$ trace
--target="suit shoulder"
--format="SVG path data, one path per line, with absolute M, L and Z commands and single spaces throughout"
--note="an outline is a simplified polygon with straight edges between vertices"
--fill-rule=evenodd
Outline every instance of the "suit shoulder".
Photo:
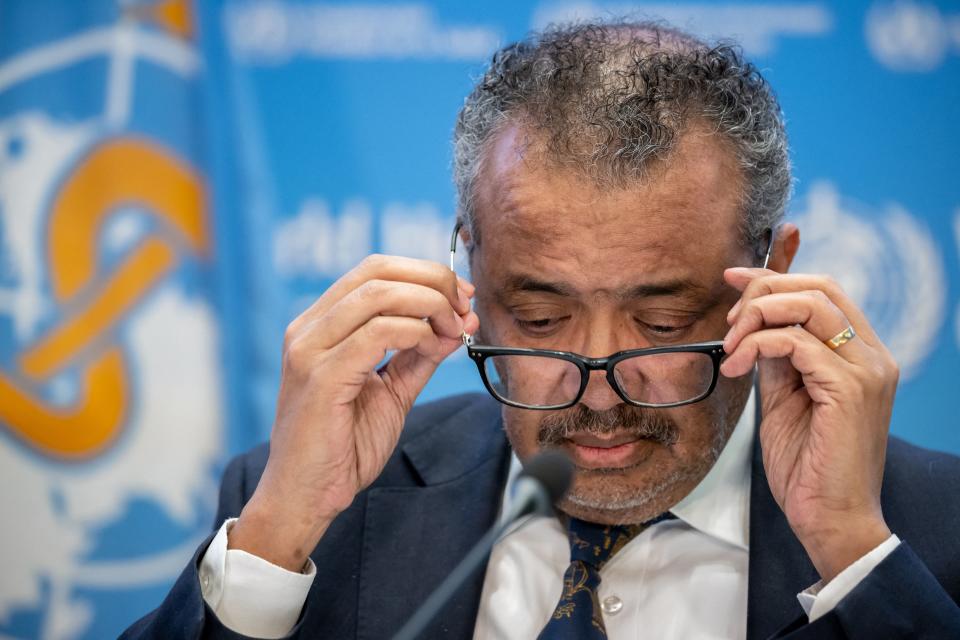
M 414 406 L 407 416 L 397 449 L 404 443 L 413 439 L 462 412 L 472 411 L 491 403 L 489 396 L 481 393 L 466 393 L 446 397 Z M 249 497 L 263 472 L 269 455 L 269 442 L 263 442 L 246 451 L 231 458 L 223 474 L 223 483 L 235 486 L 240 483 L 243 496 Z
M 927 479 L 940 483 L 945 482 L 960 483 L 960 456 L 946 452 L 921 447 L 896 437 L 891 437 L 888 444 L 887 455 L 887 473 L 900 480 L 911 480 L 921 482 Z
M 223 473 L 222 480 L 222 491 L 230 489 L 239 491 L 245 501 L 252 493 L 258 483 L 266 464 L 269 453 L 269 442 L 263 442 L 244 452 L 236 455 L 230 459 Z
M 245 452 L 234 457 L 230 463 L 237 463 L 241 465 L 247 470 L 258 467 L 263 468 L 269 455 L 269 441 L 265 441 L 253 447 Z
M 882 498 L 885 513 L 894 514 L 894 518 L 914 523 L 924 523 L 934 528 L 943 525 L 953 527 L 960 523 L 960 501 L 955 500 L 960 490 L 960 457 L 946 452 L 924 448 L 894 437 L 888 443 L 886 467 L 883 481 Z
M 468 412 L 493 402 L 487 394 L 473 392 L 449 396 L 436 400 L 415 405 L 407 416 L 400 440 L 400 444 L 416 438 L 426 431 L 461 412 Z
M 956 498 L 960 489 L 960 457 L 945 452 L 928 449 L 908 443 L 898 438 L 891 438 L 888 445 L 887 459 L 881 496 L 884 516 L 891 530 L 910 545 L 949 593 L 956 597 L 960 592 L 960 545 L 955 533 L 960 525 L 960 502 Z

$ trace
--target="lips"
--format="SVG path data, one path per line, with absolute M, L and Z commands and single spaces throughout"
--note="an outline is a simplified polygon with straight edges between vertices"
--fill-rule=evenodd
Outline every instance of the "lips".
M 576 466 L 587 469 L 597 469 L 602 468 L 611 469 L 622 468 L 635 465 L 650 455 L 657 443 L 645 438 L 639 438 L 634 434 L 625 433 L 596 435 L 583 433 L 575 435 L 566 440 L 565 447 L 573 459 Z
M 639 439 L 635 434 L 611 434 L 597 435 L 584 433 L 582 434 L 577 434 L 569 438 L 570 441 L 579 446 L 595 448 L 613 448 Z

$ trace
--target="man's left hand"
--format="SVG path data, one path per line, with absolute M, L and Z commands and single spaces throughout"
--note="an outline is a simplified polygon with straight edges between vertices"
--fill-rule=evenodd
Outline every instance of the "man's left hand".
M 899 374 L 897 365 L 862 313 L 836 282 L 826 276 L 781 273 L 759 268 L 726 269 L 724 279 L 743 294 L 728 316 L 731 328 L 723 344 L 728 355 L 720 370 L 727 377 L 745 376 L 759 361 L 759 379 L 763 418 L 760 427 L 763 460 L 771 492 L 825 583 L 891 535 L 881 512 L 880 495 L 890 417 Z M 826 342 L 851 326 L 857 336 L 833 350 Z

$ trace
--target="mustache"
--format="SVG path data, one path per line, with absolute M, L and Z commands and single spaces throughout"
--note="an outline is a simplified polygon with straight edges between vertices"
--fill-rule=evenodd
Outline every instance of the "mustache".
M 541 422 L 538 433 L 538 444 L 542 447 L 555 446 L 578 434 L 600 435 L 615 432 L 626 432 L 638 438 L 649 439 L 667 446 L 675 444 L 679 437 L 679 428 L 674 420 L 662 412 L 656 410 L 621 404 L 602 411 L 593 410 L 581 403 L 572 408 L 547 415 Z

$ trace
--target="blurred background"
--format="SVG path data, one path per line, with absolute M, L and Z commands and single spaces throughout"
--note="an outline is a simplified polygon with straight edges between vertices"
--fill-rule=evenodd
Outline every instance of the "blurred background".
M 0 0 L 0 567 L 0 638 L 88 639 L 112 637 L 159 602 L 212 523 L 219 475 L 228 457 L 266 439 L 272 422 L 283 328 L 338 276 L 372 251 L 442 260 L 454 219 L 449 142 L 456 111 L 494 49 L 550 22 L 601 15 L 659 17 L 708 37 L 736 37 L 778 91 L 791 135 L 797 185 L 789 216 L 801 226 L 803 242 L 796 269 L 832 273 L 864 308 L 903 370 L 892 432 L 916 443 L 960 453 L 956 400 L 960 392 L 960 165 L 960 8 L 954 2 L 688 2 L 652 3 L 516 1 L 407 2 Z M 451 358 L 422 394 L 421 401 L 482 386 L 462 351 Z

